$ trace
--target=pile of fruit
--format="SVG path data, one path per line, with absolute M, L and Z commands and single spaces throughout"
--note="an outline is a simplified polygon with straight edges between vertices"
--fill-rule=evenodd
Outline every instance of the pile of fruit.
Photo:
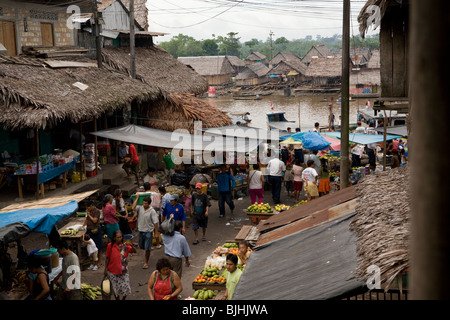
M 307 200 L 303 200 L 299 202 L 294 205 L 293 207 L 296 207 L 300 205 L 309 202 Z
M 98 286 L 92 286 L 86 283 L 81 283 L 81 289 L 82 295 L 84 300 L 96 300 L 97 298 L 98 297 L 102 295 L 101 290 L 102 289 Z
M 79 231 L 79 229 L 65 229 L 67 230 L 63 230 L 61 233 L 61 235 L 66 235 L 75 236 Z
M 271 207 L 268 203 L 264 204 L 258 204 L 256 201 L 254 204 L 250 205 L 247 209 L 248 212 L 267 213 L 273 213 L 273 209 Z
M 195 278 L 194 283 L 210 283 L 208 284 L 216 283 L 223 284 L 227 281 L 226 280 L 225 278 L 220 276 L 220 271 L 216 268 L 204 268 L 200 274 Z
M 200 290 L 196 290 L 193 295 L 193 298 L 200 300 L 205 300 L 212 299 L 216 294 L 214 291 L 204 288 Z
M 279 212 L 284 211 L 286 211 L 290 209 L 290 206 L 287 206 L 283 204 L 278 204 L 275 206 L 275 210 Z

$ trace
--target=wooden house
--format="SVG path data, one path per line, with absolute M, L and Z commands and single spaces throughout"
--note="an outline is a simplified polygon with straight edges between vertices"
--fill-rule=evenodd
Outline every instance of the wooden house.
M 302 59 L 303 63 L 308 66 L 310 63 L 313 57 L 323 57 L 334 56 L 334 55 L 329 48 L 324 45 L 314 45 L 306 54 Z
M 308 67 L 298 58 L 294 59 L 288 59 L 279 61 L 276 65 L 275 64 L 269 73 L 271 78 L 277 79 L 280 78 L 286 78 L 288 82 L 302 82 L 306 80 L 306 71 Z
M 203 76 L 207 81 L 208 85 L 223 85 L 231 83 L 231 77 L 234 71 L 233 67 L 228 59 L 223 56 L 200 56 L 198 57 L 179 57 L 178 60 L 185 64 L 189 66 L 195 71 L 199 74 Z
M 242 71 L 245 67 L 245 62 L 238 57 L 236 56 L 225 56 L 228 60 L 233 68 L 234 72 L 233 70 L 232 76 L 234 77 Z
M 379 97 L 381 89 L 380 86 L 381 84 L 380 69 L 374 69 L 368 69 L 352 70 L 350 73 L 350 95 L 353 97 Z
M 372 69 L 380 69 L 380 50 L 373 50 L 370 58 L 367 65 L 367 68 Z
M 268 66 L 269 63 L 265 55 L 264 55 L 259 52 L 258 52 L 254 51 L 256 52 L 251 52 L 245 59 L 245 63 L 246 65 L 258 63 L 261 63 L 267 66 Z
M 313 86 L 322 86 L 337 85 L 341 83 L 342 73 L 342 57 L 328 56 L 330 57 L 313 57 L 310 62 L 306 70 L 306 77 L 311 81 Z
M 43 46 L 47 47 L 62 46 L 73 46 L 76 42 L 76 29 L 69 28 L 67 21 L 70 16 L 67 12 L 67 1 L 61 0 L 52 1 L 51 11 L 47 5 L 48 1 L 30 0 L 20 0 L 18 1 L 2 1 L 0 4 L 0 42 L 7 50 L 7 55 L 11 56 L 15 56 L 22 53 L 22 48 L 28 46 Z
M 261 63 L 251 64 L 246 66 L 245 69 L 236 76 L 236 86 L 248 86 L 257 85 L 269 82 L 269 78 L 268 75 L 269 71 L 270 71 L 268 67 Z

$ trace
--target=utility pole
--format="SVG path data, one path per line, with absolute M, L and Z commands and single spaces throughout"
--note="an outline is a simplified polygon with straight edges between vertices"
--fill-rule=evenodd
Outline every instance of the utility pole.
M 131 67 L 130 65 L 131 72 L 131 76 L 134 80 L 136 78 L 135 57 L 135 39 L 134 12 L 134 0 L 130 0 L 130 53 Z
M 349 162 L 349 70 L 349 56 L 350 50 L 349 46 L 350 42 L 350 0 L 344 0 L 343 17 L 343 29 L 342 52 L 342 77 L 341 96 L 342 100 L 341 105 L 341 115 L 342 119 L 341 128 L 341 146 L 340 175 L 340 185 L 342 189 L 349 187 L 349 171 L 350 167 Z
M 96 52 L 97 64 L 98 68 L 102 68 L 102 52 L 101 54 L 102 48 L 101 38 L 100 36 L 101 30 L 101 26 L 99 22 L 99 17 L 97 4 L 97 0 L 93 0 L 93 6 L 94 24 L 93 33 L 95 34 L 96 42 Z
M 271 30 L 270 33 L 270 42 L 271 56 L 270 61 L 272 61 L 273 57 L 273 52 L 272 41 L 272 37 L 274 34 Z

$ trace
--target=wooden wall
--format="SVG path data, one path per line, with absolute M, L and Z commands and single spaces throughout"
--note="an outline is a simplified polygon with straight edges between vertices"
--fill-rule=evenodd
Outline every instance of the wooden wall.
M 408 6 L 392 6 L 388 8 L 381 22 L 380 39 L 381 85 L 381 97 L 407 97 L 409 84 L 408 77 L 408 60 L 409 44 L 408 35 L 409 31 L 408 10 Z

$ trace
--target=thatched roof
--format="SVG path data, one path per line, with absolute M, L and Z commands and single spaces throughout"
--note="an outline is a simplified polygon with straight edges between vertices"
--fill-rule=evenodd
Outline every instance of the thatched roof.
M 231 74 L 234 70 L 229 60 L 224 56 L 199 56 L 197 57 L 179 57 L 178 60 L 187 65 L 192 67 L 196 72 L 203 76 L 223 75 L 227 74 Z
M 143 115 L 149 120 L 145 121 L 146 126 L 162 130 L 173 131 L 177 129 L 186 129 L 193 134 L 194 125 L 194 121 L 202 121 L 202 128 L 211 128 L 231 125 L 233 120 L 224 112 L 208 104 L 205 100 L 199 99 L 191 94 L 183 93 L 185 94 L 171 94 L 169 100 L 162 99 L 152 103 L 142 108 Z
M 380 69 L 362 69 L 358 71 L 352 71 L 350 74 L 350 84 L 354 85 L 358 84 L 369 85 L 381 85 L 381 78 Z
M 381 67 L 380 62 L 380 50 L 373 50 L 372 53 L 370 60 L 368 62 L 367 68 L 378 69 Z
M 225 56 L 229 61 L 232 66 L 235 67 L 243 67 L 245 66 L 245 62 L 240 59 L 239 57 L 235 56 Z
M 297 60 L 283 60 L 281 61 L 275 66 L 273 68 L 270 72 L 272 74 L 287 74 L 291 71 L 295 71 L 300 74 L 305 75 L 306 71 L 308 67 L 299 59 L 295 59 Z
M 243 71 L 239 73 L 236 77 L 236 80 L 250 79 L 253 78 L 260 78 L 266 76 L 270 70 L 268 67 L 261 63 L 254 63 L 256 64 L 247 65 Z
M 269 62 L 274 66 L 278 64 L 282 61 L 297 61 L 297 60 L 301 61 L 301 59 L 294 54 L 290 52 L 280 52 Z
M 365 177 L 357 183 L 358 203 L 356 209 L 357 213 L 349 227 L 354 231 L 358 238 L 357 245 L 358 265 L 356 276 L 366 281 L 371 274 L 367 272 L 367 268 L 372 265 L 378 266 L 381 271 L 381 278 L 383 286 L 387 290 L 398 274 L 409 266 L 408 244 L 410 231 L 410 218 L 409 165 L 398 168 L 373 174 Z
M 358 17 L 360 36 L 365 39 L 365 35 L 370 25 L 366 24 L 371 16 L 375 13 L 371 10 L 370 11 L 370 6 L 378 6 L 380 10 L 380 18 L 382 19 L 388 7 L 392 5 L 400 5 L 398 1 L 394 0 L 368 0 L 361 10 Z M 371 21 L 375 23 L 375 20 Z
M 262 54 L 259 52 L 252 52 L 244 59 L 247 61 L 257 61 L 266 59 L 266 56 Z
M 148 10 L 146 6 L 146 4 L 147 0 L 134 0 L 134 17 L 135 19 L 144 30 L 147 31 L 149 26 L 148 21 Z M 130 5 L 130 0 L 120 0 L 129 11 Z
M 306 71 L 306 76 L 311 77 L 326 77 L 330 78 L 337 77 L 341 77 L 342 73 L 342 57 L 328 56 L 330 57 L 316 57 L 312 58 L 310 63 Z
M 133 79 L 121 73 L 96 67 L 78 68 L 51 68 L 41 59 L 17 57 L 0 57 L 0 121 L 6 128 L 15 129 L 52 127 L 65 119 L 77 122 L 100 117 L 105 112 L 129 106 L 132 102 L 142 103 L 161 98 L 162 94 L 158 88 Z M 76 87 L 77 83 L 88 86 L 85 90 Z
M 208 90 L 208 83 L 203 77 L 181 62 L 174 58 L 167 52 L 158 46 L 149 48 L 137 47 L 135 49 L 136 73 L 137 77 L 146 83 L 158 88 L 164 92 L 173 93 L 187 93 L 202 94 Z M 130 61 L 129 48 L 125 47 L 107 47 L 102 50 L 103 60 L 106 66 L 130 75 Z

